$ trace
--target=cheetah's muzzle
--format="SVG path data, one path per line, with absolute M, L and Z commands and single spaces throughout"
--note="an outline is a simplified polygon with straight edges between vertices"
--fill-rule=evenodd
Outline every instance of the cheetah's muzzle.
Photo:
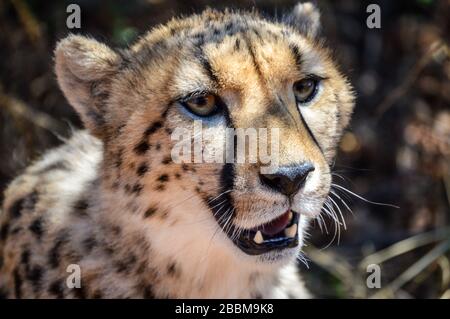
M 300 217 L 298 213 L 288 210 L 287 212 L 269 222 L 254 228 L 244 230 L 239 237 L 233 240 L 233 241 L 241 250 L 250 255 L 259 255 L 274 250 L 279 250 L 287 248 L 292 248 L 298 246 L 298 223 Z

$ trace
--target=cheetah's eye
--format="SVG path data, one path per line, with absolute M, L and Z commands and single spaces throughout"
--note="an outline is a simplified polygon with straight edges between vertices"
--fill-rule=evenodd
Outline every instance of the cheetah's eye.
M 318 84 L 318 79 L 312 78 L 306 78 L 299 81 L 295 82 L 293 88 L 294 92 L 297 102 L 302 104 L 310 101 L 313 99 L 317 92 Z
M 191 112 L 199 116 L 208 116 L 212 115 L 217 111 L 216 100 L 215 96 L 211 94 L 205 94 L 207 95 L 195 96 L 190 98 L 183 101 L 183 105 Z

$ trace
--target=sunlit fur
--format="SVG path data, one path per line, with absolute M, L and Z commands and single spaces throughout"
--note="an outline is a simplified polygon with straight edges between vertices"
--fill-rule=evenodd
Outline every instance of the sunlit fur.
M 354 101 L 350 85 L 337 69 L 328 51 L 317 38 L 318 13 L 310 3 L 296 7 L 285 23 L 269 21 L 253 13 L 206 11 L 199 15 L 173 20 L 152 30 L 128 49 L 116 51 L 92 39 L 72 35 L 61 41 L 55 50 L 56 70 L 59 84 L 70 103 L 77 110 L 90 133 L 77 133 L 65 146 L 49 153 L 11 184 L 6 194 L 2 223 L 10 230 L 15 227 L 28 228 L 31 219 L 41 215 L 44 220 L 40 242 L 30 233 L 6 234 L 0 245 L 5 261 L 1 270 L 0 283 L 11 297 L 17 296 L 17 276 L 21 277 L 19 297 L 59 297 L 80 297 L 79 292 L 63 287 L 59 290 L 51 289 L 56 280 L 63 281 L 67 264 L 75 263 L 81 266 L 85 297 L 304 297 L 308 295 L 298 277 L 295 267 L 309 219 L 317 218 L 330 191 L 331 177 L 330 169 L 339 140 L 350 119 Z M 300 243 L 298 247 L 256 256 L 246 255 L 235 246 L 225 233 L 233 226 L 235 237 L 243 229 L 257 226 L 281 215 L 289 208 L 288 198 L 262 185 L 258 177 L 260 164 L 174 164 L 170 158 L 172 130 L 181 127 L 191 128 L 196 117 L 176 101 L 195 91 L 210 92 L 220 97 L 226 107 L 226 115 L 203 120 L 203 128 L 216 136 L 217 147 L 225 146 L 224 134 L 225 128 L 280 128 L 280 165 L 292 165 L 308 161 L 315 166 L 304 187 L 295 195 L 291 208 L 301 214 Z M 292 84 L 311 74 L 323 78 L 316 97 L 305 106 L 296 104 Z M 25 246 L 31 252 L 30 262 L 41 266 L 43 270 L 38 286 L 27 279 L 27 269 L 19 260 Z M 9 213 L 17 201 L 34 192 L 38 195 L 27 216 L 13 220 Z M 50 267 L 47 263 L 58 236 L 65 236 L 58 255 L 58 266 Z M 82 198 L 86 203 L 83 214 L 73 214 L 75 204 Z M 55 161 L 64 163 L 65 168 L 50 168 Z M 93 237 L 95 244 L 86 249 L 85 241 Z M 225 221 L 225 227 L 220 227 L 213 214 Z

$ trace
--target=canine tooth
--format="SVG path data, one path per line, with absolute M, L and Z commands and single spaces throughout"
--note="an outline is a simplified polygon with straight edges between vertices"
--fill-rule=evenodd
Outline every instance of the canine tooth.
M 290 227 L 285 229 L 285 234 L 287 237 L 291 237 L 291 238 L 295 237 L 295 236 L 297 232 L 297 224 L 295 224 Z
M 253 240 L 254 240 L 255 243 L 260 244 L 264 241 L 261 231 L 257 231 L 257 232 Z

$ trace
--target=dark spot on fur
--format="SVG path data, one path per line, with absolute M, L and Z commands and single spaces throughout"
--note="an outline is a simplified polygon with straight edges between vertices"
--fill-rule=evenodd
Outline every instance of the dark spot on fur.
M 129 273 L 133 266 L 134 267 L 135 266 L 137 259 L 135 255 L 131 254 L 129 254 L 126 258 L 118 261 L 115 264 L 117 272 L 122 273 L 122 272 Z
M 156 186 L 155 189 L 157 191 L 163 191 L 165 190 L 165 186 L 164 184 L 160 184 Z
M 22 279 L 17 268 L 16 268 L 13 273 L 14 285 L 15 296 L 17 299 L 21 299 L 22 295 Z
M 22 252 L 21 257 L 21 263 L 25 265 L 25 268 L 28 268 L 30 256 L 30 253 L 28 249 L 24 249 Z
M 241 43 L 239 38 L 237 38 L 235 42 L 234 49 L 235 51 L 239 51 L 240 49 Z
M 135 146 L 134 150 L 137 155 L 142 155 L 146 153 L 150 148 L 150 146 L 146 139 L 144 140 L 143 140 L 138 144 Z
M 102 299 L 102 295 L 103 296 L 100 290 L 97 290 L 93 292 L 91 296 L 92 299 Z
M 147 265 L 146 261 L 142 261 L 144 262 L 141 262 L 139 266 L 136 270 L 136 274 L 138 274 L 139 275 L 144 273 L 147 267 Z
M 164 158 L 161 163 L 164 165 L 166 165 L 172 162 L 172 160 L 170 156 L 168 156 Z
M 14 202 L 10 209 L 10 215 L 12 219 L 15 219 L 20 217 L 22 213 L 23 210 L 28 210 L 32 211 L 34 208 L 37 202 L 38 198 L 38 193 L 35 191 L 25 197 Z
M 179 275 L 179 270 L 175 262 L 173 262 L 169 264 L 167 268 L 167 274 L 172 277 L 178 277 Z
M 134 194 L 139 195 L 141 192 L 143 188 L 143 185 L 142 185 L 138 183 L 134 185 L 132 189 L 132 193 L 136 193 Z
M 182 165 L 182 170 L 184 171 L 188 171 L 189 169 L 188 165 L 184 163 Z
M 48 261 L 50 265 L 52 268 L 56 268 L 59 266 L 60 262 L 61 253 L 61 249 L 63 246 L 68 240 L 68 235 L 65 231 L 59 234 L 59 235 L 56 239 L 55 243 L 48 253 Z
M 146 137 L 147 137 L 153 134 L 162 127 L 162 122 L 160 121 L 156 121 L 146 129 L 145 133 L 144 133 Z
M 169 181 L 169 176 L 167 174 L 163 174 L 159 176 L 157 180 L 158 181 L 162 183 L 164 183 L 168 181 Z
M 181 179 L 181 175 L 179 173 L 175 173 L 174 175 L 176 179 L 179 179 L 177 180 Z
M 89 206 L 88 201 L 85 199 L 81 199 L 79 200 L 74 204 L 74 208 L 78 210 L 86 210 Z
M 165 210 L 160 214 L 160 218 L 162 219 L 166 219 L 167 218 L 169 214 L 167 210 Z
M 172 129 L 168 128 L 165 128 L 165 132 L 170 135 L 171 133 L 172 135 Z
M 143 176 L 147 171 L 148 173 L 148 165 L 147 163 L 144 163 L 140 164 L 136 172 L 136 174 L 139 176 Z
M 74 213 L 80 217 L 86 217 L 87 215 L 87 210 L 89 206 L 89 204 L 87 200 L 85 199 L 80 199 L 73 205 L 74 209 Z
M 153 287 L 150 285 L 145 285 L 142 290 L 143 290 L 143 298 L 146 299 L 154 299 L 155 297 L 153 291 Z
M 148 218 L 152 216 L 157 210 L 156 208 L 152 206 L 153 207 L 150 207 L 146 210 L 144 214 L 144 218 Z
M 124 150 L 123 148 L 119 148 L 119 149 L 116 155 L 115 159 L 114 164 L 116 168 L 120 168 L 122 164 L 123 160 L 123 154 Z
M 6 299 L 8 298 L 8 294 L 6 288 L 2 287 L 0 287 L 0 300 Z
M 43 224 L 42 217 L 38 217 L 33 221 L 29 227 L 29 230 L 35 234 L 38 240 L 40 240 L 42 236 L 43 232 Z
M 37 175 L 41 174 L 46 173 L 53 170 L 68 170 L 68 168 L 67 163 L 66 163 L 63 161 L 58 161 L 56 162 L 51 164 L 35 171 L 32 173 Z
M 156 145 L 156 147 L 155 147 L 158 152 L 161 148 L 161 143 L 158 142 Z
M 74 288 L 73 291 L 75 297 L 79 299 L 85 299 L 87 298 L 85 286 L 83 285 L 82 284 L 79 288 L 77 287 Z
M 43 277 L 43 270 L 41 266 L 37 265 L 36 265 L 31 268 L 32 269 L 27 270 L 26 275 L 26 279 L 32 282 L 33 288 L 35 292 L 39 291 L 42 277 Z
M 24 199 L 23 198 L 18 200 L 11 206 L 10 211 L 10 215 L 12 219 L 15 219 L 20 217 L 22 212 Z
M 60 299 L 64 298 L 63 289 L 63 281 L 61 280 L 55 280 L 49 285 L 48 289 L 48 293 L 52 295 L 56 296 L 56 298 Z
M 10 231 L 11 236 L 12 235 L 13 236 L 17 234 L 23 230 L 22 227 L 19 226 L 14 228 Z
M 91 252 L 93 248 L 97 246 L 97 242 L 95 238 L 96 237 L 87 237 L 87 238 L 83 240 L 82 244 L 87 253 L 89 253 Z
M 0 239 L 3 241 L 5 241 L 8 235 L 9 230 L 10 226 L 8 222 L 7 222 L 3 224 L 0 229 Z

